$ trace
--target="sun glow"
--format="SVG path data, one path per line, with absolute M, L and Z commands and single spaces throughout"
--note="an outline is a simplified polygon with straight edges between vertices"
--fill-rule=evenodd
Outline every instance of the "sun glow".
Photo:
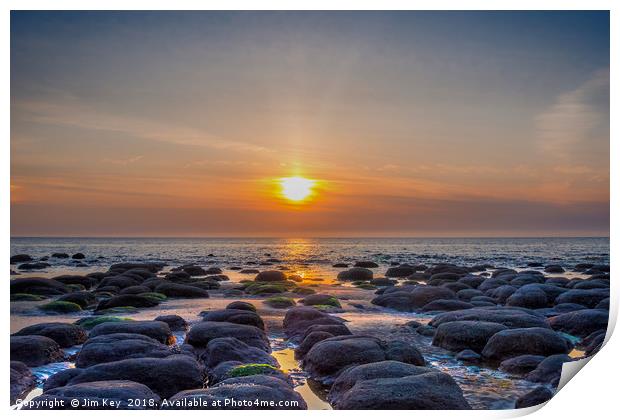
M 281 195 L 290 201 L 299 202 L 308 198 L 313 192 L 313 187 L 316 185 L 316 181 L 300 177 L 288 177 L 279 179 L 279 183 L 281 187 Z

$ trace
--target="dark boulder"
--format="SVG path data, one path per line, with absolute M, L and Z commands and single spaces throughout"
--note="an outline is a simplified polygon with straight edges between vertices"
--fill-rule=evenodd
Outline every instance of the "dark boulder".
M 515 403 L 515 408 L 517 409 L 531 407 L 539 405 L 544 403 L 550 400 L 554 395 L 553 391 L 546 387 L 540 386 L 518 398 Z
M 203 321 L 226 322 L 257 327 L 263 330 L 265 329 L 264 323 L 262 319 L 255 311 L 239 309 L 225 309 L 221 310 L 218 310 L 201 313 Z
M 411 311 L 422 308 L 429 303 L 436 300 L 447 299 L 454 299 L 457 295 L 452 291 L 443 287 L 431 286 L 419 286 L 414 288 L 409 292 L 397 292 L 381 295 L 371 301 L 373 304 L 403 311 Z
M 422 308 L 422 311 L 426 312 L 437 311 L 443 311 L 441 312 L 469 309 L 474 307 L 472 304 L 458 300 L 454 299 L 440 299 L 429 303 Z
M 579 311 L 570 312 L 550 318 L 549 321 L 551 328 L 557 331 L 561 331 L 579 337 L 584 337 L 598 330 L 606 329 L 608 324 L 609 315 L 608 311 L 596 309 L 584 309 Z
M 65 253 L 52 253 L 51 256 L 53 258 L 65 259 L 69 258 L 69 254 Z
M 279 366 L 275 358 L 266 351 L 260 348 L 246 344 L 246 343 L 234 337 L 229 336 L 227 337 L 215 338 L 209 341 L 201 355 L 201 360 L 208 369 L 212 369 L 222 363 L 234 361 L 244 364 L 252 363 L 267 364 L 275 367 Z
M 475 308 L 483 308 L 496 307 L 497 305 L 493 303 L 485 301 L 473 300 L 470 302 L 474 307 Z
M 293 384 L 292 378 L 278 368 L 268 364 L 263 364 L 251 363 L 245 364 L 238 361 L 228 361 L 217 364 L 216 367 L 208 370 L 208 384 L 211 387 L 225 380 L 233 378 L 246 377 L 254 375 L 266 375 L 276 377 L 288 383 Z
M 26 364 L 18 361 L 10 361 L 10 405 L 16 404 L 16 400 L 25 398 L 28 393 L 36 387 L 36 379 Z
M 85 289 L 89 289 L 95 286 L 100 280 L 94 277 L 89 276 L 75 275 L 62 275 L 54 277 L 52 279 L 67 285 L 82 285 Z
M 479 353 L 476 352 L 469 349 L 465 349 L 457 353 L 455 357 L 456 359 L 461 361 L 477 363 L 481 361 L 482 357 Z
M 510 328 L 521 328 L 536 327 L 549 328 L 547 321 L 543 316 L 538 315 L 534 315 L 523 310 L 498 308 L 477 308 L 458 311 L 454 311 L 441 314 L 434 317 L 429 324 L 434 327 L 437 327 L 443 323 L 455 321 L 480 321 L 500 323 Z
M 187 285 L 172 283 L 162 283 L 155 288 L 155 292 L 164 294 L 168 297 L 179 298 L 208 298 L 209 296 L 208 291 L 198 287 Z
M 71 302 L 76 304 L 85 309 L 88 307 L 97 303 L 97 296 L 93 293 L 85 291 L 76 291 L 60 296 L 58 300 L 66 302 Z
M 385 274 L 386 277 L 390 277 L 401 278 L 408 277 L 416 272 L 415 267 L 405 264 L 397 266 L 388 268 Z
M 324 331 L 316 331 L 305 335 L 299 346 L 295 350 L 295 357 L 298 359 L 303 359 L 310 349 L 317 343 L 326 339 L 334 337 L 334 335 L 328 332 Z
M 22 293 L 40 295 L 48 296 L 53 295 L 60 295 L 68 293 L 69 289 L 62 283 L 56 280 L 38 277 L 30 277 L 26 278 L 15 279 L 10 281 L 10 294 Z
M 320 324 L 316 324 L 308 327 L 303 334 L 301 339 L 304 339 L 310 334 L 314 332 L 326 332 L 332 334 L 333 336 L 348 335 L 352 334 L 348 327 L 343 324 L 326 325 Z
M 257 274 L 255 278 L 255 282 L 274 283 L 287 281 L 286 276 L 282 271 L 274 270 L 266 270 L 268 271 L 263 271 Z
M 18 266 L 17 269 L 22 270 L 43 270 L 51 266 L 49 263 L 41 262 L 30 262 L 28 263 L 23 263 Z
M 376 263 L 372 261 L 357 261 L 356 263 L 355 261 L 354 267 L 369 268 L 376 268 L 380 266 Z
M 511 286 L 519 287 L 531 284 L 539 284 L 545 282 L 545 277 L 541 273 L 533 274 L 529 274 L 519 274 L 509 281 Z
M 495 289 L 499 287 L 504 285 L 508 285 L 507 281 L 500 278 L 490 278 L 485 280 L 479 285 L 477 289 L 485 293 L 493 289 Z
M 15 264 L 20 263 L 29 262 L 33 260 L 32 257 L 26 254 L 18 254 L 10 257 L 10 264 Z
M 238 324 L 227 322 L 221 322 L 203 321 L 192 326 L 186 337 L 186 343 L 198 348 L 205 348 L 211 340 L 226 337 L 233 337 L 249 345 L 260 349 L 267 352 L 271 351 L 268 339 L 264 331 L 256 327 L 249 325 Z
M 11 336 L 10 341 L 10 359 L 13 361 L 19 361 L 31 367 L 35 367 L 63 360 L 65 355 L 58 344 L 52 339 L 44 336 L 36 335 L 26 335 L 22 336 Z
M 84 254 L 79 252 L 72 255 L 71 258 L 77 260 L 85 259 L 86 258 Z
M 565 271 L 563 267 L 559 265 L 548 265 L 544 267 L 544 271 L 548 273 L 556 274 L 557 273 L 562 273 Z
M 352 389 L 358 382 L 381 378 L 399 378 L 409 376 L 413 376 L 425 373 L 434 372 L 432 368 L 417 366 L 397 361 L 389 360 L 353 366 L 347 369 L 336 379 L 328 394 L 328 400 L 336 409 L 344 395 Z
M 498 332 L 508 329 L 505 325 L 491 322 L 473 321 L 455 321 L 440 324 L 437 329 L 433 339 L 433 345 L 457 352 L 462 350 L 469 349 L 479 353 L 483 350 L 490 338 Z
M 233 309 L 250 311 L 257 312 L 256 308 L 252 303 L 240 301 L 234 301 L 227 305 L 225 309 Z
M 52 389 L 90 382 L 95 382 L 117 380 L 124 380 L 138 382 L 148 387 L 162 398 L 168 398 L 182 390 L 203 387 L 203 375 L 202 368 L 194 358 L 184 355 L 174 355 L 166 358 L 137 358 L 99 364 L 86 368 L 68 369 L 50 377 L 45 383 L 44 390 L 47 394 Z
M 498 303 L 505 304 L 508 299 L 517 291 L 517 288 L 511 285 L 503 285 L 496 288 L 488 290 L 486 294 L 496 300 Z
M 152 289 L 148 287 L 143 285 L 138 285 L 140 286 L 131 286 L 123 289 L 118 293 L 123 294 L 134 294 L 149 293 L 153 290 Z
M 144 308 L 153 307 L 159 305 L 160 301 L 156 299 L 150 297 L 137 295 L 119 295 L 102 301 L 97 305 L 96 311 L 101 311 L 117 307 L 125 307 Z
M 54 322 L 31 325 L 24 328 L 13 334 L 15 336 L 29 336 L 34 335 L 47 337 L 53 340 L 61 347 L 69 347 L 84 343 L 88 338 L 88 334 L 86 330 L 78 325 L 66 323 Z
M 138 286 L 144 281 L 138 276 L 115 275 L 115 276 L 106 277 L 102 280 L 98 286 L 98 289 L 108 286 L 114 286 L 120 289 L 124 289 L 131 286 Z
M 325 384 L 330 384 L 345 369 L 350 366 L 387 360 L 394 360 L 421 366 L 425 364 L 424 359 L 418 349 L 413 345 L 398 341 L 385 342 L 374 337 L 347 335 L 330 338 L 319 342 L 312 347 L 303 360 L 303 368 L 309 373 L 310 377 Z
M 471 275 L 466 275 L 460 278 L 459 277 L 459 282 L 463 284 L 465 284 L 471 287 L 472 288 L 477 289 L 482 283 L 485 279 L 485 278 L 481 276 Z
M 121 272 L 133 271 L 138 270 L 150 273 L 156 273 L 162 269 L 166 265 L 162 263 L 136 263 L 124 262 L 122 263 L 115 263 L 110 266 L 110 271 Z
M 341 272 L 337 275 L 338 280 L 345 281 L 365 281 L 373 279 L 373 272 L 367 268 L 359 267 L 355 267 Z
M 267 409 L 271 410 L 276 409 L 306 409 L 307 405 L 299 393 L 293 390 L 287 382 L 272 376 L 262 375 L 253 375 L 248 377 L 227 379 L 207 389 L 197 389 L 181 392 L 171 398 L 162 408 L 167 409 L 219 409 L 230 410 L 235 409 L 256 410 Z M 284 401 L 288 402 L 283 405 Z
M 375 298 L 371 302 L 372 304 L 393 309 L 398 311 L 402 311 L 406 312 L 415 310 L 417 307 L 413 305 L 411 297 L 411 293 L 408 291 L 399 291 L 390 293 L 386 293 L 384 290 L 384 293 Z
M 165 322 L 170 327 L 171 331 L 185 331 L 188 329 L 189 325 L 185 319 L 178 315 L 172 314 L 168 315 L 162 315 L 155 318 L 154 321 Z
M 447 282 L 449 283 L 444 283 L 442 286 L 448 289 L 453 291 L 454 293 L 458 293 L 459 291 L 466 290 L 473 290 L 471 287 L 460 282 Z
M 542 361 L 541 361 L 535 369 L 525 376 L 525 379 L 532 382 L 547 383 L 556 386 L 558 385 L 561 375 L 563 364 L 572 360 L 570 357 L 564 354 L 557 354 L 547 357 Z
M 364 365 L 348 370 L 353 373 L 352 378 L 345 376 L 346 386 L 338 388 L 338 393 L 330 392 L 330 399 L 334 408 L 345 410 L 359 410 L 363 409 L 380 410 L 394 409 L 423 410 L 429 409 L 443 410 L 471 409 L 463 395 L 462 391 L 450 375 L 436 370 L 415 372 L 411 375 L 403 376 L 406 369 L 399 367 L 401 373 L 393 372 L 391 376 L 385 370 L 374 375 L 368 372 L 356 373 L 354 369 L 363 369 Z
M 369 281 L 370 285 L 382 287 L 389 286 L 393 286 L 397 284 L 398 282 L 397 280 L 386 278 L 374 278 Z
M 605 339 L 607 331 L 605 330 L 600 330 L 592 333 L 582 340 L 580 344 L 585 347 L 585 356 L 588 357 L 596 353 L 601 349 Z
M 33 399 L 34 404 L 40 403 L 43 408 L 47 402 L 57 404 L 54 409 L 87 410 L 100 409 L 125 409 L 129 410 L 150 409 L 158 409 L 161 398 L 148 387 L 137 382 L 120 380 L 89 382 L 52 389 L 45 393 Z M 79 405 L 74 405 L 76 400 Z
M 582 305 L 570 303 L 566 303 L 564 304 L 560 304 L 548 309 L 544 309 L 543 312 L 547 317 L 550 317 L 581 310 L 589 308 Z
M 164 358 L 173 354 L 173 351 L 166 345 L 154 339 L 144 335 L 127 333 L 115 333 L 117 334 L 102 335 L 89 339 L 83 346 L 79 352 L 76 359 L 76 367 L 80 368 L 84 368 L 99 364 L 134 358 L 141 358 L 145 357 L 156 358 Z
M 610 298 L 608 298 L 601 300 L 595 307 L 595 309 L 600 309 L 609 311 L 610 305 Z
M 464 301 L 469 301 L 473 298 L 479 296 L 483 296 L 483 294 L 481 291 L 474 289 L 466 289 L 456 292 L 457 298 L 458 298 Z
M 186 273 L 191 276 L 203 276 L 208 274 L 206 270 L 203 268 L 199 266 L 193 265 L 186 265 L 179 268 Z M 214 273 L 217 274 L 221 273 L 221 271 L 218 273 Z
M 175 338 L 172 334 L 171 330 L 167 323 L 159 321 L 122 321 L 118 322 L 104 322 L 94 327 L 90 332 L 90 338 L 105 335 L 119 333 L 141 334 L 154 339 L 163 344 L 171 344 L 175 342 Z
M 544 356 L 534 355 L 523 355 L 507 359 L 501 362 L 499 369 L 500 370 L 510 374 L 521 375 L 527 374 L 536 368 L 545 358 Z
M 549 329 L 545 328 L 534 327 L 532 328 L 519 328 L 500 331 L 491 337 L 484 348 L 482 354 L 485 359 L 501 361 L 514 357 L 527 354 L 547 356 L 562 353 L 568 353 L 572 347 L 571 343 L 565 338 L 559 334 Z
M 546 279 L 544 284 L 554 285 L 555 286 L 562 287 L 566 287 L 569 282 L 570 282 L 567 278 L 563 277 L 550 277 Z
M 337 318 L 318 310 L 313 307 L 294 307 L 286 312 L 283 322 L 283 326 L 286 336 L 293 342 L 298 341 L 302 338 L 308 328 L 314 325 L 343 325 L 343 321 Z
M 494 270 L 492 274 L 492 278 L 498 278 L 502 277 L 505 278 L 509 277 L 511 278 L 517 275 L 519 273 L 515 270 L 506 268 L 498 268 Z
M 548 306 L 547 294 L 537 285 L 531 284 L 523 286 L 520 288 L 506 299 L 506 306 L 515 306 L 533 309 L 540 308 L 544 308 Z
M 482 303 L 487 303 L 496 306 L 498 302 L 493 298 L 488 296 L 475 296 L 470 299 L 470 303 L 474 304 L 474 305 Z
M 464 267 L 460 267 L 452 264 L 438 264 L 434 266 L 425 270 L 426 273 L 432 275 L 440 273 L 451 273 L 460 274 L 464 275 L 469 273 L 468 269 Z
M 577 290 L 592 289 L 609 289 L 610 285 L 608 281 L 602 280 L 589 280 L 591 281 L 586 281 L 578 282 L 578 283 L 574 285 L 573 289 Z
M 583 305 L 589 308 L 593 308 L 598 305 L 601 301 L 610 297 L 609 289 L 587 289 L 585 290 L 571 290 L 563 293 L 558 296 L 555 301 L 555 304 L 568 303 L 574 303 Z

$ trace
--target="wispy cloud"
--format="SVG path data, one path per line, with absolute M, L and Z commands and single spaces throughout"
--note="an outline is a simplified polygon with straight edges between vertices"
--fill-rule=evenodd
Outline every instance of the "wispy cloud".
M 188 126 L 182 126 L 172 123 L 150 120 L 123 115 L 118 115 L 96 109 L 92 106 L 74 101 L 68 101 L 64 103 L 54 103 L 30 100 L 14 104 L 14 110 L 18 111 L 24 120 L 32 122 L 62 126 L 67 126 L 100 131 L 110 131 L 122 133 L 139 138 L 176 144 L 204 147 L 222 150 L 253 152 L 264 152 L 269 151 L 266 147 L 244 142 L 225 139 Z
M 135 156 L 124 159 L 114 159 L 106 158 L 102 159 L 103 164 L 104 163 L 108 163 L 118 165 L 122 165 L 124 166 L 130 164 L 135 163 L 143 159 L 143 155 L 138 155 L 140 156 Z
M 609 138 L 609 99 L 610 79 L 609 68 L 597 72 L 588 80 L 577 88 L 559 96 L 551 107 L 537 117 L 535 122 L 538 130 L 539 144 L 542 151 L 557 159 L 568 161 L 580 158 L 578 150 L 593 144 L 594 142 L 608 144 Z

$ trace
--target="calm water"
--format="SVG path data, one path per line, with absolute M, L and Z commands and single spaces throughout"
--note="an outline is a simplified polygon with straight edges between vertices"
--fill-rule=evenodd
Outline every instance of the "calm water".
M 559 263 L 569 267 L 580 262 L 609 263 L 609 238 L 366 238 L 344 239 L 263 239 L 176 238 L 11 238 L 11 254 L 25 253 L 35 257 L 42 257 L 57 252 L 75 253 L 82 252 L 87 256 L 85 263 L 92 267 L 106 267 L 113 263 L 125 261 L 159 261 L 172 265 L 186 263 L 231 265 L 262 261 L 269 257 L 280 259 L 283 264 L 299 265 L 330 266 L 335 262 L 351 262 L 362 259 L 369 259 L 387 265 L 391 261 L 426 263 L 448 262 L 458 264 L 474 264 L 485 263 L 506 267 L 524 267 L 528 262 Z M 53 266 L 75 264 L 70 260 L 51 260 Z

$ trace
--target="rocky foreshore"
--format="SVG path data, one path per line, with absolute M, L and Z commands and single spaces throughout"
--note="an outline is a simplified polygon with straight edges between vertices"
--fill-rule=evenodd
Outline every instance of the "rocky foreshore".
M 596 353 L 603 344 L 608 324 L 610 287 L 609 266 L 584 263 L 569 268 L 556 264 L 519 270 L 483 265 L 469 267 L 446 264 L 393 264 L 379 275 L 379 265 L 373 261 L 359 261 L 352 266 L 334 261 L 333 266 L 343 270 L 333 280 L 305 279 L 270 257 L 263 271 L 240 264 L 226 269 L 189 264 L 171 268 L 159 263 L 115 263 L 106 271 L 49 278 L 22 275 L 10 281 L 11 302 L 27 303 L 35 315 L 48 317 L 49 321 L 26 326 L 11 335 L 11 405 L 26 398 L 31 402 L 23 408 L 106 408 L 96 405 L 104 400 L 126 409 L 302 409 L 309 408 L 298 387 L 298 379 L 274 355 L 272 335 L 278 333 L 293 351 L 302 375 L 324 391 L 324 398 L 334 409 L 471 409 L 473 404 L 457 378 L 429 362 L 429 348 L 441 351 L 457 363 L 493 370 L 532 385 L 511 403 L 518 408 L 539 404 L 551 398 L 559 380 L 563 363 Z M 154 313 L 169 302 L 190 299 L 212 300 L 214 296 L 227 302 L 223 308 L 197 311 L 191 321 L 169 311 L 147 319 L 133 320 L 131 314 Z M 361 330 L 347 318 L 380 312 L 388 316 L 400 314 L 420 315 L 417 320 L 393 322 L 373 331 Z M 67 366 L 43 381 L 32 373 L 39 367 L 67 362 Z M 27 255 L 14 255 L 10 260 L 17 270 L 30 270 L 31 264 L 42 263 Z M 243 273 L 251 278 L 240 281 L 230 281 L 227 272 Z M 42 395 L 27 397 L 36 386 L 42 387 Z M 76 399 L 92 403 L 73 407 L 69 404 Z M 347 290 L 357 292 L 355 302 L 347 297 Z M 578 275 L 562 277 L 566 269 Z M 53 258 L 69 258 L 68 254 L 58 253 Z M 86 258 L 83 254 L 71 256 L 76 261 Z M 61 321 L 68 316 L 76 318 L 75 322 Z M 136 399 L 150 402 L 135 406 Z

